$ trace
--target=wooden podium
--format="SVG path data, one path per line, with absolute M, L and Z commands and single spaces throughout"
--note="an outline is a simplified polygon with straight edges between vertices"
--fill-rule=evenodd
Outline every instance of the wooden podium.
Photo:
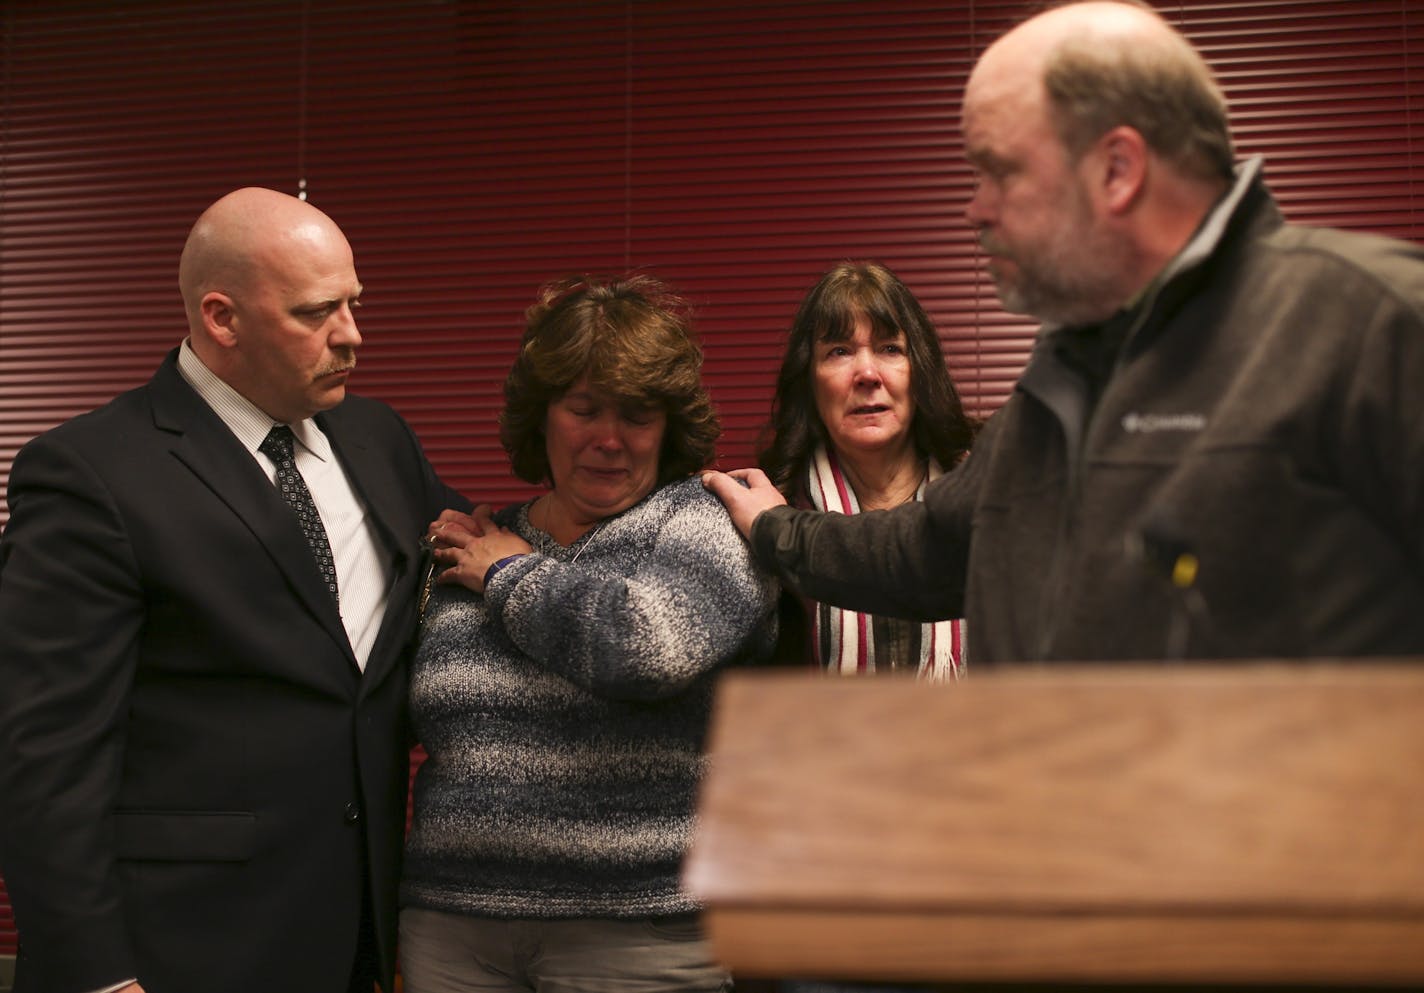
M 685 884 L 706 904 L 709 935 L 722 962 L 740 975 L 939 982 L 1105 983 L 1371 986 L 1424 985 L 1424 658 L 1393 665 L 1270 664 L 1023 668 L 978 671 L 956 685 L 754 672 L 729 674 L 718 688 L 697 834 L 685 869 Z

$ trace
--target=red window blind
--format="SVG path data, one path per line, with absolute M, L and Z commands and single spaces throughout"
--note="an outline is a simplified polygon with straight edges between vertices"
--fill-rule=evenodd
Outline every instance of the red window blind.
M 971 407 L 987 415 L 1007 396 L 1028 352 L 1034 325 L 999 311 L 961 214 L 971 186 L 956 130 L 961 92 L 973 58 L 1027 8 L 1009 0 L 759 0 L 624 2 L 530 0 L 244 3 L 10 0 L 0 18 L 0 492 L 16 449 L 36 433 L 143 381 L 184 332 L 175 265 L 189 224 L 215 196 L 244 184 L 305 192 L 349 233 L 367 292 L 361 323 L 367 341 L 353 387 L 392 402 L 413 424 L 448 482 L 497 505 L 529 491 L 510 477 L 495 435 L 503 378 L 536 286 L 566 272 L 650 271 L 680 287 L 698 308 L 709 386 L 724 418 L 723 465 L 749 463 L 766 414 L 783 336 L 799 297 L 824 268 L 842 258 L 877 258 L 901 273 L 939 323 L 947 360 Z M 1157 7 L 1201 47 L 1227 89 L 1241 153 L 1267 155 L 1267 175 L 1289 217 L 1424 240 L 1421 202 L 1424 11 L 1416 0 L 1176 0 Z M 0 902 L 0 954 L 14 945 Z

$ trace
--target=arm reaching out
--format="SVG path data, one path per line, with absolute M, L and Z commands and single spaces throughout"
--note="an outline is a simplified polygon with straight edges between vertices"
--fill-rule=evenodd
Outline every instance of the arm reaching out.
M 710 470 L 702 474 L 703 485 L 717 496 L 725 506 L 733 522 L 743 537 L 749 539 L 753 523 L 761 512 L 771 507 L 785 505 L 787 501 L 759 468 L 735 469 L 727 473 Z

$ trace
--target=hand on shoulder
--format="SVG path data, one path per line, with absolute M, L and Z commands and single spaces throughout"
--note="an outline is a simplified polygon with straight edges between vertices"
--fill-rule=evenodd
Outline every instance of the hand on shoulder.
M 745 468 L 724 472 L 709 470 L 702 474 L 703 485 L 718 497 L 726 507 L 732 520 L 744 538 L 749 538 L 753 523 L 761 512 L 771 507 L 785 505 L 787 501 L 762 470 L 755 468 Z

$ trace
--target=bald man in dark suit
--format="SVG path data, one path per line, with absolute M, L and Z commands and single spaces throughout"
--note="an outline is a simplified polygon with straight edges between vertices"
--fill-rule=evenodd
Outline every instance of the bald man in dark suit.
M 418 540 L 441 509 L 469 505 L 440 482 L 408 426 L 386 405 L 345 393 L 361 339 L 353 312 L 361 295 L 350 246 L 332 219 L 303 200 L 251 187 L 226 195 L 200 216 L 183 250 L 179 275 L 190 331 L 148 384 L 31 441 L 14 461 L 8 495 L 12 516 L 0 545 L 0 860 L 20 931 L 17 993 L 71 993 L 115 989 L 161 993 L 344 993 L 392 986 L 397 886 L 408 774 L 407 671 L 421 569 Z M 293 504 L 282 491 L 305 491 Z

